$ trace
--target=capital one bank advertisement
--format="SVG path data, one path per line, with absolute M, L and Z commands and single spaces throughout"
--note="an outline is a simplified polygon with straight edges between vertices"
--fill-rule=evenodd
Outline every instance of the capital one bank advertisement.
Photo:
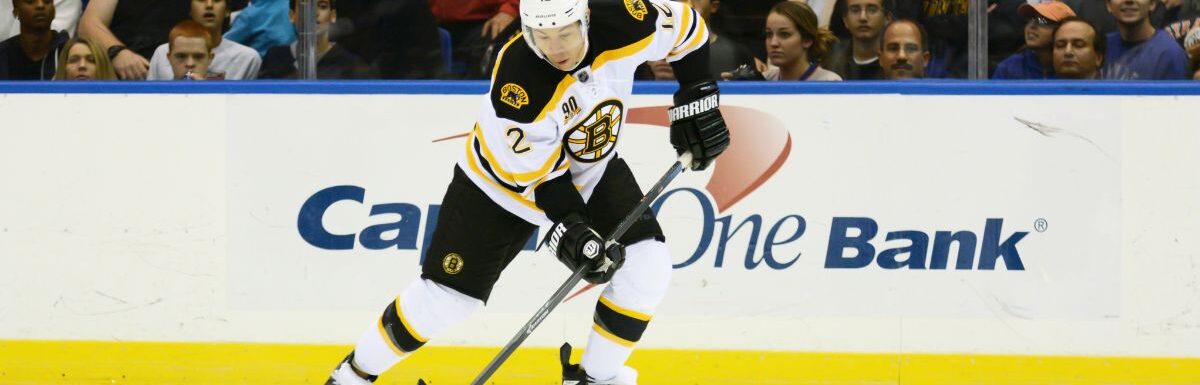
M 656 314 L 658 331 L 696 318 L 737 320 L 767 318 L 801 325 L 805 320 L 892 317 L 935 319 L 1101 320 L 1120 317 L 1121 122 L 1103 114 L 1061 114 L 1065 110 L 1120 110 L 1119 100 L 1054 97 L 863 95 L 730 95 L 722 98 L 722 110 L 731 130 L 732 145 L 710 170 L 682 173 L 653 204 L 676 262 L 670 293 Z M 228 298 L 231 308 L 309 311 L 377 311 L 417 276 L 445 189 L 475 117 L 479 95 L 271 96 L 273 103 L 257 103 L 266 96 L 234 95 L 230 101 L 266 108 L 228 111 Z M 628 120 L 618 128 L 618 154 L 629 162 L 644 190 L 654 183 L 673 163 L 665 110 L 670 95 L 639 95 L 623 107 Z M 552 255 L 534 251 L 533 239 L 499 280 L 489 310 L 530 315 L 570 273 Z M 720 327 L 767 335 L 787 332 L 757 330 L 753 323 Z M 770 346 L 781 349 L 811 349 L 815 346 Z M 290 114 L 295 110 L 329 112 L 325 114 Z M 455 341 L 465 344 L 485 344 L 467 337 Z M 272 271 L 272 280 L 259 279 L 262 271 Z M 758 348 L 731 342 L 723 347 Z

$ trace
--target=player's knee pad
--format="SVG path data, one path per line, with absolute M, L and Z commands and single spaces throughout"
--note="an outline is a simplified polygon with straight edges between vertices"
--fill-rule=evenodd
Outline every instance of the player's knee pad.
M 616 272 L 609 286 L 605 291 L 605 296 L 619 304 L 637 311 L 648 313 L 652 313 L 665 296 L 672 272 L 672 265 L 670 253 L 665 243 L 655 240 L 646 240 L 626 246 L 626 260 L 621 269 Z
M 385 309 L 380 321 L 381 332 L 386 333 L 390 343 L 405 353 L 415 351 L 431 338 L 453 325 L 460 323 L 483 305 L 481 301 L 426 279 L 419 279 L 413 283 Z
M 598 301 L 594 318 L 596 332 L 622 345 L 631 346 L 639 340 L 647 327 L 655 309 L 665 296 L 669 283 L 672 267 L 669 252 L 665 244 L 656 240 L 647 240 L 628 246 L 626 262 L 617 273 Z

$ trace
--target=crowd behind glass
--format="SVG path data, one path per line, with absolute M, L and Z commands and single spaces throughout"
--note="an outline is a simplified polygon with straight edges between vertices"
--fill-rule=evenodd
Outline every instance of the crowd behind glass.
M 297 79 L 303 50 L 297 44 L 298 0 L 0 0 L 0 80 L 216 80 Z M 969 38 L 969 0 L 681 0 L 693 7 L 711 30 L 712 74 L 728 81 L 846 81 L 968 77 Z M 987 11 L 987 71 L 991 79 L 1200 80 L 1200 0 L 989 0 Z M 518 0 L 315 0 L 315 58 L 317 79 L 488 79 L 497 52 L 519 32 Z M 638 70 L 638 79 L 672 79 L 671 66 L 664 62 L 647 62 Z M 651 0 L 592 0 L 641 2 Z

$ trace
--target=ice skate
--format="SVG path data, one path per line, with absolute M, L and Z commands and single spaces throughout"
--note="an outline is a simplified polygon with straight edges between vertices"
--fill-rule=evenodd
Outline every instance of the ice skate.
M 359 371 L 354 368 L 352 362 L 354 355 L 352 351 L 337 367 L 324 385 L 372 385 L 378 376 L 370 375 L 365 373 L 359 374 Z
M 637 385 L 637 371 L 627 365 L 621 368 L 616 378 L 608 381 L 598 381 L 590 377 L 579 364 L 570 364 L 571 347 L 567 342 L 560 349 L 560 360 L 563 370 L 563 378 L 562 385 Z

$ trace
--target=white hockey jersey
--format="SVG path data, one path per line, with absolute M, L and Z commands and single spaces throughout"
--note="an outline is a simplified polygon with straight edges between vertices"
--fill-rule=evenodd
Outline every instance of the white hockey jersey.
M 550 222 L 535 203 L 534 191 L 540 183 L 557 177 L 570 170 L 574 183 L 586 201 L 604 173 L 608 161 L 614 157 L 628 107 L 624 102 L 632 93 L 634 71 L 643 62 L 664 59 L 673 62 L 702 47 L 709 39 L 707 26 L 696 11 L 679 2 L 664 0 L 592 0 L 590 4 L 589 51 L 578 68 L 569 73 L 555 68 L 536 55 L 519 34 L 507 43 L 499 53 L 493 72 L 489 96 L 482 101 L 477 122 L 466 142 L 465 154 L 458 164 L 472 181 L 500 206 L 535 225 L 544 226 Z

